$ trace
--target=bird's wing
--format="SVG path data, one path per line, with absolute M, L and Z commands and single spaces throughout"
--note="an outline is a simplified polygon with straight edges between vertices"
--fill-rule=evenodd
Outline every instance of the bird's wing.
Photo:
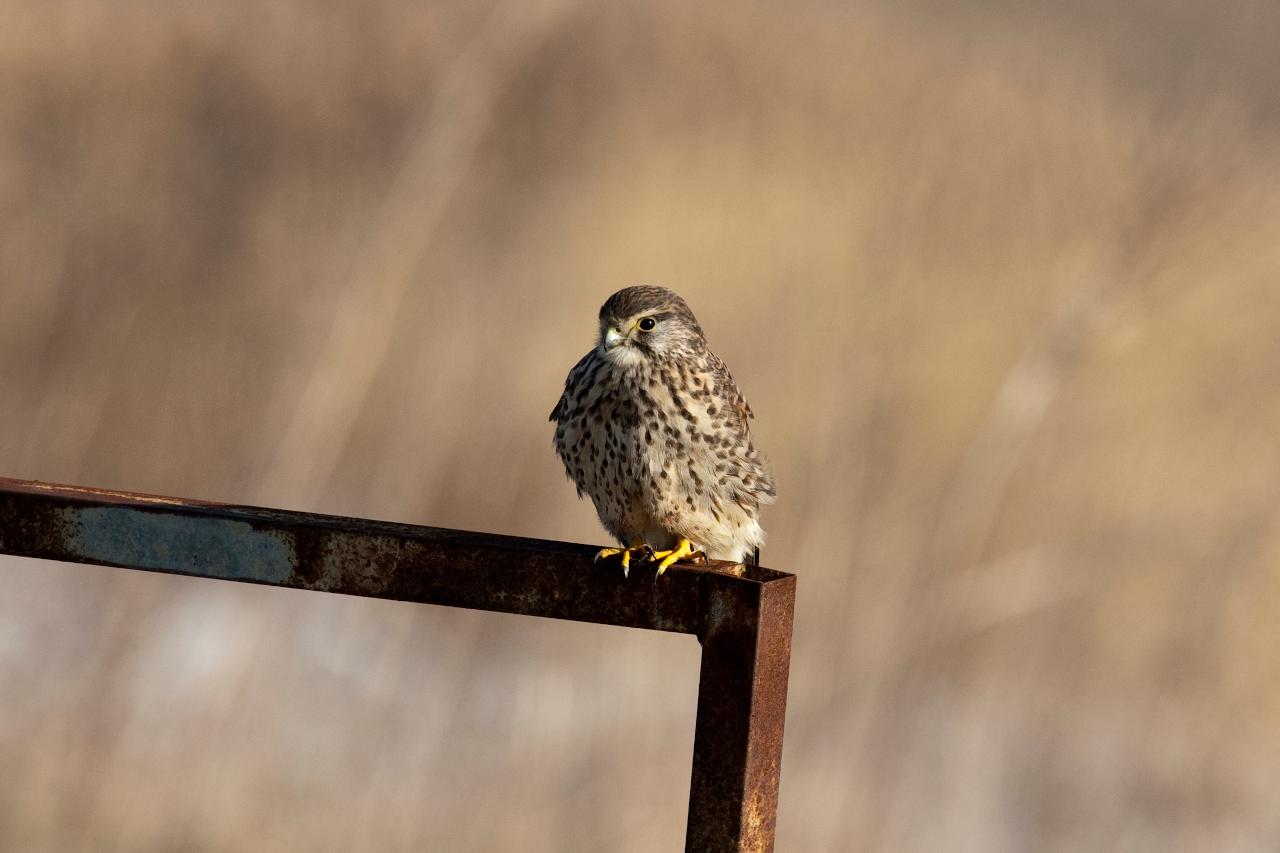
M 715 394 L 725 405 L 730 407 L 738 416 L 744 443 L 738 450 L 753 479 L 739 495 L 744 501 L 755 506 L 762 502 L 772 503 L 776 495 L 776 486 L 771 466 L 767 459 L 756 450 L 751 440 L 748 420 L 754 417 L 752 410 L 736 385 L 727 367 L 721 359 L 713 353 L 708 353 L 708 367 L 715 380 Z
M 708 365 L 715 380 L 715 386 L 714 393 L 723 401 L 732 407 L 739 416 L 743 422 L 754 417 L 753 413 L 747 401 L 738 388 L 727 366 L 715 353 L 708 352 Z
M 580 359 L 570 371 L 566 377 L 564 390 L 560 398 L 550 414 L 549 420 L 558 423 L 562 421 L 571 402 L 570 399 L 574 394 L 583 376 L 593 368 L 595 361 L 598 357 L 595 349 L 592 349 Z

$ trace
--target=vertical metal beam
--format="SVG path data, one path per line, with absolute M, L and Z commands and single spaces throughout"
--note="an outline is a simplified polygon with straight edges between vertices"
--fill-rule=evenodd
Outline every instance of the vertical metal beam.
M 747 585 L 722 576 L 705 575 L 704 582 L 703 625 L 699 635 L 703 645 L 686 842 L 686 851 L 701 853 L 728 851 L 760 853 L 773 850 L 780 775 L 796 579 L 791 576 L 764 584 Z

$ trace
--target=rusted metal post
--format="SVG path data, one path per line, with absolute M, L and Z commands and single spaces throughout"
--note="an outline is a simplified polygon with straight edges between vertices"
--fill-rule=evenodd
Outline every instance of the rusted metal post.
M 773 849 L 781 763 L 795 587 L 794 575 L 749 587 L 722 576 L 709 576 L 705 582 L 707 622 L 700 636 L 703 644 L 686 844 L 686 851 L 769 851 Z
M 0 553 L 313 590 L 694 634 L 703 646 L 686 847 L 687 851 L 767 851 L 773 848 L 789 663 L 795 577 L 761 567 L 716 563 L 703 567 L 674 565 L 659 581 L 645 575 L 647 567 L 633 567 L 631 579 L 593 565 L 590 546 L 313 514 L 133 494 L 0 478 Z

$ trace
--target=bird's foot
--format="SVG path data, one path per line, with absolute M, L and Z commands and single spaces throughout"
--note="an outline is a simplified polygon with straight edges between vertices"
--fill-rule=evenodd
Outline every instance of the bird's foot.
M 630 562 L 633 556 L 652 560 L 654 552 L 646 543 L 628 548 L 602 548 L 595 556 L 594 561 L 598 562 L 621 554 L 621 564 L 625 578 L 629 575 Z
M 679 561 L 687 559 L 694 562 L 705 562 L 706 556 L 702 551 L 695 549 L 690 541 L 682 538 L 677 542 L 676 547 L 670 550 L 652 552 L 653 559 L 660 560 L 656 574 L 661 575 L 670 566 Z

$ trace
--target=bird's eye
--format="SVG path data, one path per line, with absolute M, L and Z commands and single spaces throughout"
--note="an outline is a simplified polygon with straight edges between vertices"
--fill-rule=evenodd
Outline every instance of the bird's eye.
M 657 321 L 651 317 L 645 317 L 640 320 L 638 324 L 639 329 L 646 332 L 651 331 L 656 327 Z

